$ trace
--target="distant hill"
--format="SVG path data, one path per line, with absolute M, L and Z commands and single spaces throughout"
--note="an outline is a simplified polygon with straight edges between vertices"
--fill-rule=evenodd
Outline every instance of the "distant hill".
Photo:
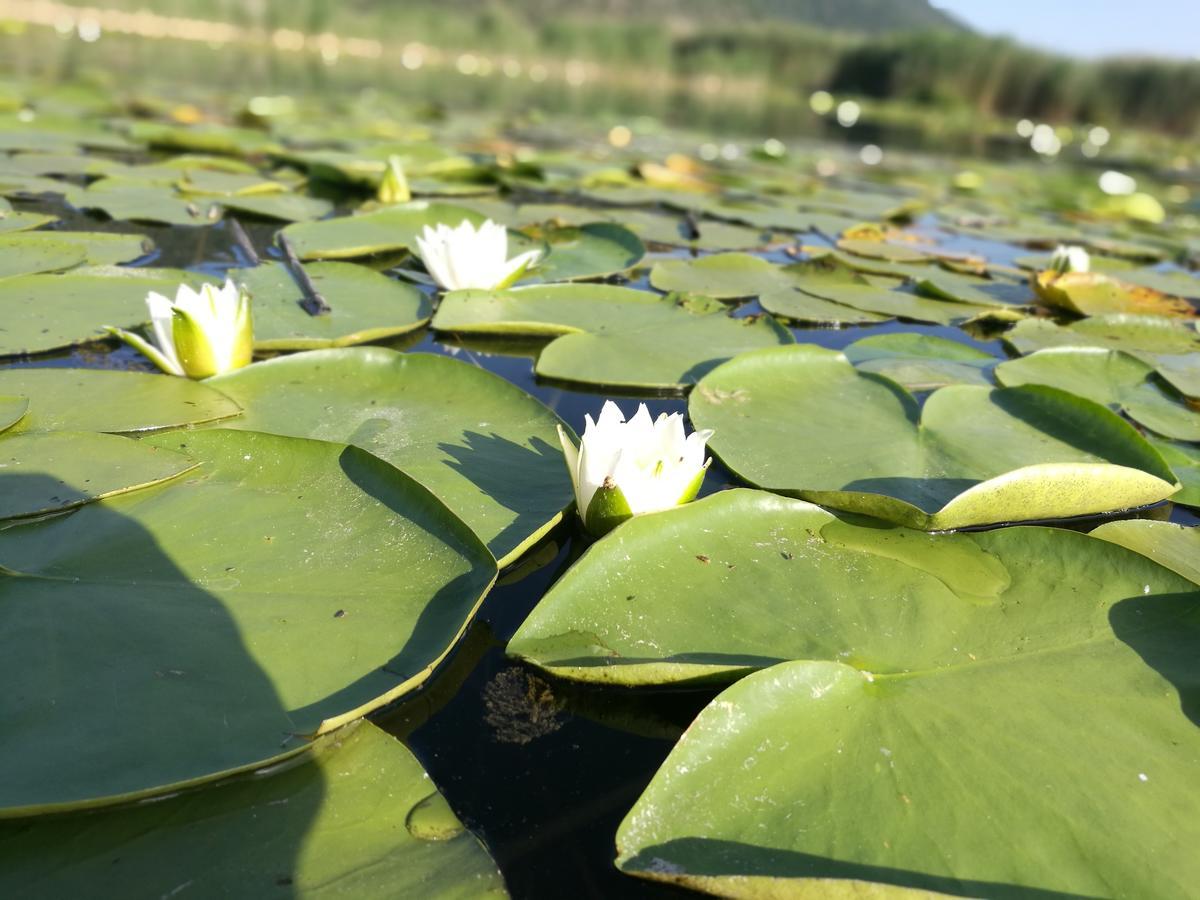
M 557 18 L 620 20 L 638 20 L 709 25 L 736 25 L 769 22 L 784 22 L 868 34 L 935 29 L 965 31 L 967 27 L 950 15 L 931 6 L 928 0 L 436 0 L 436 6 L 453 13 L 476 13 L 491 11 L 535 21 Z M 351 0 L 351 5 L 365 12 L 376 11 L 387 3 L 382 0 Z M 417 0 L 413 5 L 426 5 L 434 0 Z

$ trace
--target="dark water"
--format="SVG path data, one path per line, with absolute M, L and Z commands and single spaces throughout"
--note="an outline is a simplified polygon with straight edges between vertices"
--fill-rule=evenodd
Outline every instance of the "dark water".
M 487 844 L 515 898 L 660 898 L 696 895 L 621 875 L 613 866 L 615 830 L 689 722 L 715 694 L 716 690 L 650 691 L 611 687 L 581 687 L 558 681 L 505 657 L 505 644 L 547 590 L 586 548 L 588 542 L 573 520 L 563 524 L 500 579 L 458 648 L 422 691 L 372 718 L 414 750 L 457 814 Z M 154 227 L 102 221 L 79 215 L 57 201 L 17 202 L 18 207 L 50 211 L 64 218 L 56 227 L 149 234 L 158 248 L 136 264 L 190 268 L 218 277 L 227 269 L 248 264 L 225 223 L 207 227 Z M 533 373 L 534 344 L 525 356 L 500 354 L 493 345 L 457 342 L 426 331 L 392 345 L 399 349 L 450 355 L 496 373 L 537 397 L 580 432 L 585 414 L 597 414 L 604 400 L 614 396 L 543 383 Z M 978 341 L 957 328 L 895 323 L 838 329 L 793 328 L 798 340 L 838 349 L 864 336 L 889 331 L 918 331 L 960 341 L 1005 357 L 999 340 Z M 68 352 L 25 359 L 0 361 L 0 366 L 85 366 L 152 370 L 145 360 L 125 346 L 98 344 Z M 937 236 L 950 248 L 983 252 L 997 262 L 1007 262 L 1024 251 L 1008 245 L 959 240 L 941 232 Z M 261 256 L 270 257 L 277 224 L 246 222 L 248 234 Z M 638 397 L 654 412 L 686 412 L 686 400 L 676 397 Z M 707 495 L 735 482 L 728 471 L 714 461 L 703 490 Z M 1176 506 L 1172 520 L 1196 525 L 1200 518 Z M 748 303 L 737 314 L 756 312 L 756 304 Z M 917 230 L 934 229 L 926 221 Z

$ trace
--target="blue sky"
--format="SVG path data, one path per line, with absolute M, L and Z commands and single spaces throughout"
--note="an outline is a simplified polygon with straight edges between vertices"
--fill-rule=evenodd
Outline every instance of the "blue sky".
M 1012 35 L 1023 42 L 1073 55 L 1089 57 L 1118 54 L 1134 54 L 1195 59 L 1200 58 L 1200 0 L 1007 0 L 931 0 L 931 5 L 944 9 L 983 33 Z

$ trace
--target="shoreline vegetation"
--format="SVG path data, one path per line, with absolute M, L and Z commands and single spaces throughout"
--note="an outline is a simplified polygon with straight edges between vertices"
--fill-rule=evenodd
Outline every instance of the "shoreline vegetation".
M 259 45 L 271 55 L 304 53 L 317 70 L 352 61 L 404 69 L 445 68 L 464 74 L 576 88 L 600 84 L 631 93 L 694 93 L 716 99 L 748 98 L 786 110 L 806 109 L 810 92 L 824 90 L 948 118 L 1028 118 L 1059 124 L 1090 123 L 1155 131 L 1182 139 L 1200 132 L 1200 63 L 1154 59 L 1077 60 L 970 32 L 923 3 L 887 4 L 891 12 L 870 12 L 884 33 L 862 34 L 782 19 L 777 5 L 763 0 L 742 2 L 746 15 L 712 16 L 713 3 L 688 5 L 662 0 L 638 10 L 613 0 L 574 4 L 570 15 L 556 10 L 556 0 L 525 3 L 454 0 L 448 5 L 421 0 L 396 8 L 373 0 L 233 3 L 228 0 L 110 0 L 102 9 L 49 2 L 25 3 L 0 0 L 0 38 L 11 67 L 51 65 L 45 53 L 29 51 L 23 63 L 20 49 L 35 30 L 56 37 L 82 37 L 92 58 L 104 43 L 115 45 L 108 64 L 90 58 L 91 65 L 111 71 L 148 62 L 148 53 L 129 53 L 128 38 L 186 38 L 206 51 L 231 44 Z M 792 13 L 838 27 L 872 1 L 848 4 L 793 4 Z M 258 64 L 214 75 L 234 80 L 263 67 Z M 59 66 L 70 69 L 76 62 L 65 48 Z

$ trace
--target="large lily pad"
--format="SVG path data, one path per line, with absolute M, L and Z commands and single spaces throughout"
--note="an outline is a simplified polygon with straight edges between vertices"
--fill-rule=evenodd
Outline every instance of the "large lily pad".
M 12 435 L 10 430 L 0 441 L 0 467 L 3 471 L 4 491 L 0 496 L 0 519 L 41 515 L 79 506 L 101 498 L 139 489 L 171 479 L 193 468 L 196 464 L 188 456 L 113 435 L 76 431 Z
M 445 295 L 432 323 L 435 329 L 466 334 L 545 336 L 561 335 L 541 352 L 535 368 L 539 376 L 564 381 L 642 389 L 685 389 L 725 359 L 748 350 L 791 343 L 792 335 L 769 316 L 737 319 L 728 316 L 721 304 L 706 298 L 661 297 L 653 293 L 608 285 L 577 284 L 522 287 L 504 291 L 460 291 Z
M 83 263 L 87 255 L 83 249 L 68 242 L 49 240 L 42 234 L 19 233 L 0 237 L 0 279 L 43 272 L 54 272 L 73 268 Z
M 219 208 L 210 202 L 211 198 L 198 198 L 194 201 L 179 195 L 173 186 L 150 183 L 136 179 L 109 176 L 93 183 L 74 202 L 83 208 L 100 210 L 113 219 L 150 222 L 171 225 L 207 225 L 219 218 Z
M 997 361 L 992 355 L 963 343 L 932 335 L 909 332 L 871 335 L 847 346 L 842 353 L 860 371 L 880 374 L 902 385 L 910 391 L 926 391 L 953 384 L 991 385 L 990 372 Z
M 533 397 L 485 370 L 446 357 L 423 354 L 401 354 L 378 347 L 306 352 L 259 364 L 206 382 L 239 402 L 246 412 L 227 426 L 355 444 L 399 468 L 434 493 L 479 536 L 502 564 L 510 563 L 558 522 L 574 494 L 557 439 L 558 418 Z
M 1140 519 L 1130 519 L 1105 523 L 1092 531 L 1091 535 L 1123 546 L 1153 560 L 1159 564 L 1200 585 L 1200 528 L 1183 526 L 1174 523 Z
M 318 740 L 290 765 L 146 804 L 0 824 L 0 890 L 6 897 L 128 895 L 132 885 L 147 896 L 168 896 L 182 885 L 196 894 L 252 898 L 266 895 L 325 896 L 332 886 L 364 899 L 422 895 L 444 898 L 506 897 L 499 872 L 479 842 L 462 826 L 412 754 L 403 745 L 368 722 L 359 722 Z
M 1032 283 L 1039 298 L 1049 306 L 1083 316 L 1125 314 L 1142 314 L 1192 318 L 1196 316 L 1194 308 L 1185 300 L 1163 294 L 1156 290 L 1137 285 L 1126 284 L 1109 275 L 1098 272 L 1065 272 L 1044 271 L 1036 274 Z
M 315 286 L 331 307 L 331 313 L 312 316 L 301 306 L 304 296 L 288 268 L 277 262 L 235 272 L 233 278 L 246 285 L 251 295 L 256 348 L 263 350 L 296 350 L 346 346 L 398 336 L 420 328 L 430 320 L 431 303 L 417 288 L 363 266 L 340 262 L 322 262 L 306 265 L 305 269 Z
M 530 273 L 526 281 L 552 282 L 604 277 L 624 272 L 638 264 L 645 255 L 645 248 L 641 240 L 630 230 L 614 223 L 595 222 L 576 227 L 528 229 L 530 235 L 545 242 L 549 252 Z M 515 254 L 515 250 L 510 248 L 510 254 Z
M 660 291 L 695 293 L 721 299 L 734 299 L 754 296 L 772 290 L 792 287 L 795 281 L 788 276 L 786 269 L 759 257 L 744 253 L 720 253 L 692 259 L 668 259 L 657 262 L 651 271 L 650 284 Z
M 507 651 L 560 676 L 583 681 L 635 685 L 732 680 L 754 670 L 792 659 L 835 659 L 875 673 L 943 668 L 1053 643 L 1061 628 L 1085 633 L 1103 618 L 1096 599 L 1142 595 L 1152 566 L 1134 566 L 1110 583 L 1104 583 L 1126 558 L 1105 545 L 1044 527 L 970 534 L 928 535 L 903 528 L 850 524 L 809 503 L 742 489 L 725 491 L 677 509 L 633 519 L 596 544 L 553 586 L 511 640 Z M 1178 584 L 1159 570 L 1159 589 L 1178 590 Z M 1057 598 L 1053 610 L 1045 607 L 1047 597 Z M 998 535 L 1022 534 L 1016 542 Z
M 28 411 L 29 403 L 27 397 L 12 395 L 0 395 L 0 431 L 4 431 L 21 421 Z
M 145 452 L 172 448 L 201 461 L 196 473 L 172 483 L 89 504 L 72 514 L 0 531 L 0 611 L 4 640 L 0 669 L 9 687 L 0 703 L 7 729 L 0 756 L 9 777 L 0 786 L 0 803 L 9 814 L 104 803 L 216 778 L 300 749 L 306 736 L 328 731 L 420 685 L 457 640 L 495 577 L 495 563 L 481 543 L 426 490 L 399 471 L 355 447 L 276 436 L 223 430 L 154 435 L 134 444 Z M 52 434 L 9 438 L 7 442 L 58 437 Z
M 991 390 L 981 386 L 955 385 L 934 392 L 922 408 L 898 383 L 854 369 L 843 355 L 808 345 L 748 353 L 710 372 L 692 393 L 688 408 L 695 427 L 716 429 L 710 447 L 732 471 L 751 483 L 833 507 L 864 513 L 909 526 L 932 530 L 1093 514 L 1158 502 L 1179 489 L 1172 471 L 1132 426 L 1101 405 L 1049 387 L 1029 386 Z
M 291 222 L 305 222 L 319 219 L 330 212 L 334 206 L 327 200 L 293 193 L 272 193 L 221 197 L 218 201 L 219 205 L 227 209 L 263 218 Z
M 1200 877 L 1200 820 L 1187 814 L 1200 802 L 1200 732 L 1196 728 L 1194 660 L 1200 649 L 1200 595 L 1195 586 L 1133 554 L 1123 555 L 1110 545 L 1102 571 L 1120 578 L 1118 559 L 1144 576 L 1144 583 L 1115 593 L 1078 568 L 1088 553 L 1073 553 L 1065 565 L 1089 586 L 1090 616 L 1062 619 L 1038 639 L 1016 642 L 996 653 L 925 669 L 882 673 L 852 660 L 815 659 L 781 664 L 744 679 L 722 693 L 692 724 L 621 825 L 617 835 L 618 865 L 624 872 L 731 896 L 928 896 L 925 891 L 972 897 L 1185 896 Z M 1052 617 L 1072 602 L 1046 589 L 1035 600 Z M 992 544 L 1036 543 L 1019 529 Z
M 1022 355 L 1052 346 L 1095 346 L 1127 352 L 1154 367 L 1161 376 L 1183 394 L 1200 399 L 1200 332 L 1191 324 L 1155 316 L 1113 315 L 1090 317 L 1064 327 L 1044 319 L 1031 319 L 1019 322 L 1003 339 Z
M 213 388 L 187 379 L 146 373 L 64 368 L 10 368 L 0 370 L 0 393 L 21 395 L 31 400 L 31 409 L 16 429 L 22 432 L 77 430 L 118 433 L 137 432 L 190 425 L 227 418 L 241 412 L 236 403 Z
M 132 328 L 148 320 L 145 297 L 151 290 L 173 297 L 181 281 L 196 285 L 202 280 L 194 274 L 176 270 L 96 267 L 75 270 L 62 274 L 39 274 L 0 280 L 0 355 L 40 353 L 106 338 L 105 325 Z
M 1066 390 L 1123 412 L 1136 421 L 1162 435 L 1183 440 L 1200 441 L 1200 414 L 1161 387 L 1150 365 L 1122 352 L 1093 347 L 1066 347 L 1044 349 L 1025 357 L 1001 363 L 996 369 L 996 379 L 1003 385 L 1044 384 Z
M 390 206 L 373 212 L 313 222 L 305 222 L 287 226 L 282 233 L 287 236 L 302 259 L 345 259 L 391 251 L 415 249 L 415 238 L 427 227 L 439 224 L 457 225 L 465 220 L 477 225 L 485 218 L 467 208 L 438 202 L 415 201 L 411 203 Z
M 1174 503 L 1200 509 L 1200 448 L 1197 444 L 1159 440 L 1149 437 L 1149 441 L 1171 468 L 1183 488 L 1171 498 Z

